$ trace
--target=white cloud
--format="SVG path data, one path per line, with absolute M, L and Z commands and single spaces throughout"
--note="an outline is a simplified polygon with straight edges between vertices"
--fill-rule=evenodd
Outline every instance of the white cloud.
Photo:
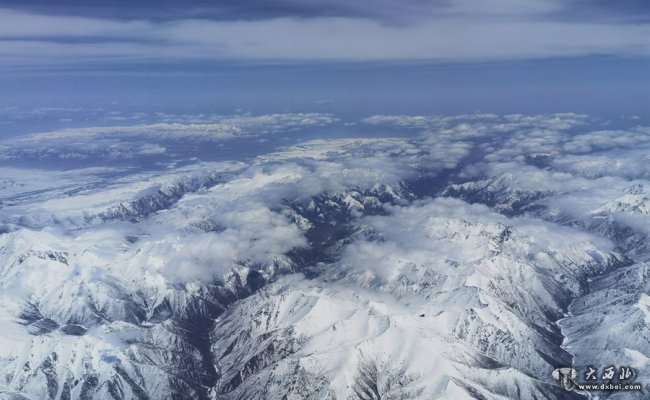
M 134 136 L 161 139 L 178 139 L 187 138 L 213 140 L 226 139 L 241 136 L 254 136 L 266 133 L 273 133 L 283 130 L 288 130 L 313 126 L 322 126 L 336 122 L 338 119 L 328 114 L 308 113 L 298 114 L 274 114 L 257 116 L 245 115 L 239 116 L 219 117 L 212 123 L 161 123 L 98 127 L 76 128 L 42 133 L 38 133 L 22 136 L 13 140 L 22 144 L 33 144 L 47 140 L 70 139 L 88 139 L 111 136 L 124 137 Z
M 617 130 L 601 131 L 596 131 L 573 136 L 563 145 L 563 149 L 568 152 L 575 153 L 587 153 L 598 150 L 617 148 L 621 147 L 625 148 L 629 148 L 641 145 L 646 145 L 650 143 L 650 127 L 638 127 L 628 131 Z
M 353 274 L 366 271 L 371 272 L 387 285 L 393 285 L 402 277 L 417 276 L 416 280 L 423 279 L 420 275 L 433 274 L 468 277 L 475 274 L 491 276 L 493 268 L 505 268 L 506 263 L 497 262 L 498 267 L 489 265 L 491 257 L 506 257 L 512 262 L 527 264 L 531 274 L 534 267 L 545 268 L 548 261 L 543 252 L 554 252 L 565 254 L 583 252 L 572 261 L 586 265 L 594 255 L 593 251 L 600 252 L 602 256 L 614 248 L 608 240 L 540 220 L 521 218 L 509 219 L 480 204 L 471 205 L 459 200 L 447 198 L 438 198 L 432 201 L 424 201 L 407 206 L 389 208 L 390 215 L 367 217 L 363 221 L 373 229 L 373 237 L 379 239 L 357 241 L 346 248 L 342 262 L 349 265 Z M 550 271 L 557 267 L 548 265 Z
M 0 10 L 0 55 L 5 64 L 73 62 L 82 59 L 93 61 L 120 60 L 184 59 L 307 60 L 400 60 L 473 61 L 578 56 L 601 54 L 630 56 L 650 54 L 646 38 L 650 32 L 647 24 L 604 23 L 586 20 L 572 21 L 549 18 L 542 10 L 547 7 L 483 7 L 471 2 L 455 1 L 447 11 L 427 13 L 407 24 L 385 24 L 380 21 L 357 17 L 280 18 L 261 20 L 214 21 L 204 20 L 180 20 L 165 22 L 135 21 L 124 22 L 112 20 L 77 17 L 38 15 L 9 10 Z M 52 40 L 58 38 L 101 38 L 97 43 Z M 520 2 L 500 2 L 506 4 Z
M 579 126 L 586 125 L 593 119 L 587 115 L 571 113 L 562 113 L 531 115 L 511 114 L 502 116 L 484 113 L 475 113 L 450 116 L 422 115 L 417 116 L 397 115 L 376 115 L 365 118 L 360 122 L 372 125 L 385 126 L 420 130 L 437 138 L 454 139 L 467 139 L 495 135 L 508 134 L 522 141 L 530 142 L 537 136 L 544 136 L 539 140 L 549 140 L 549 131 L 558 135 L 563 132 Z
M 0 142 L 0 160 L 14 160 L 28 157 L 37 158 L 82 159 L 101 157 L 111 159 L 132 158 L 138 155 L 147 156 L 166 153 L 164 146 L 152 142 L 158 141 L 207 142 L 218 142 L 237 138 L 256 137 L 274 134 L 281 132 L 288 133 L 311 127 L 323 126 L 337 122 L 337 118 L 329 114 L 309 113 L 284 114 L 223 116 L 162 116 L 166 118 L 209 120 L 211 122 L 193 123 L 168 122 L 145 124 L 76 128 L 72 128 L 20 136 Z
M 138 150 L 138 154 L 145 155 L 149 155 L 162 154 L 166 152 L 166 148 L 162 146 L 154 144 L 146 144 L 141 146 Z
M 606 176 L 614 176 L 625 177 L 631 179 L 650 178 L 650 148 L 642 146 L 631 149 L 616 149 L 603 152 L 572 155 L 568 154 L 553 160 L 552 163 L 555 169 L 568 172 L 589 178 L 596 178 Z
M 137 258 L 137 262 L 145 266 L 159 266 L 160 270 L 152 269 L 176 282 L 189 282 L 208 279 L 221 276 L 240 263 L 252 262 L 267 267 L 293 249 L 307 247 L 307 241 L 296 225 L 280 215 L 269 210 L 265 205 L 246 202 L 239 202 L 222 205 L 212 210 L 211 220 L 221 228 L 218 232 L 193 234 L 184 230 L 176 235 L 165 235 L 163 239 L 145 243 L 142 256 Z

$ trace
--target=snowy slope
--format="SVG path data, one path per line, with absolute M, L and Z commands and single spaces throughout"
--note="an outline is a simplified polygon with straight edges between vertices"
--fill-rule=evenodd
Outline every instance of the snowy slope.
M 218 380 L 217 388 L 226 398 L 279 397 L 292 387 L 297 376 L 317 392 L 304 395 L 352 397 L 364 359 L 383 366 L 382 374 L 393 375 L 396 381 L 387 393 L 405 393 L 402 398 L 454 398 L 462 392 L 467 399 L 478 393 L 487 398 L 537 398 L 554 390 L 547 375 L 554 365 L 569 364 L 572 357 L 561 348 L 562 338 L 555 321 L 561 318 L 564 307 L 584 292 L 586 276 L 615 268 L 621 261 L 608 242 L 594 236 L 568 230 L 555 232 L 545 229 L 545 222 L 532 220 L 510 220 L 481 207 L 447 199 L 439 199 L 433 202 L 391 209 L 389 215 L 368 218 L 366 222 L 372 229 L 372 240 L 355 240 L 346 248 L 340 264 L 331 265 L 320 280 L 310 281 L 296 280 L 278 281 L 273 288 L 237 304 L 223 316 L 213 331 L 216 342 L 213 346 L 220 368 L 227 372 Z
M 647 382 L 650 353 L 649 225 L 648 130 L 640 127 L 614 133 L 586 127 L 587 115 L 560 114 L 541 116 L 504 116 L 484 115 L 445 117 L 372 116 L 361 122 L 365 128 L 383 124 L 416 132 L 387 137 L 312 139 L 244 159 L 217 162 L 195 160 L 178 147 L 179 159 L 145 168 L 106 166 L 58 169 L 28 168 L 19 164 L 0 167 L 0 399 L 381 399 L 580 399 L 584 394 L 564 391 L 550 374 L 557 366 L 628 364 L 638 369 L 639 379 Z M 169 140 L 214 149 L 225 139 L 202 129 L 179 126 L 159 132 L 150 125 L 142 138 L 127 127 L 105 139 L 127 148 L 134 145 L 166 147 Z M 74 137 L 85 143 L 103 133 L 103 129 L 59 132 L 2 143 L 3 155 L 38 154 L 49 144 L 64 152 L 66 138 Z M 331 116 L 298 114 L 229 122 L 246 126 L 242 140 L 294 126 L 320 126 L 336 120 Z M 611 399 L 642 398 L 643 394 L 611 393 Z

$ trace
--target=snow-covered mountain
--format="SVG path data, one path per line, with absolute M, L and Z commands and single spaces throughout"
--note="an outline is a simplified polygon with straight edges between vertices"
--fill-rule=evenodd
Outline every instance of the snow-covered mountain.
M 589 131 L 584 116 L 561 114 L 548 116 L 372 117 L 362 121 L 364 129 L 380 124 L 418 131 L 407 135 L 309 139 L 247 158 L 217 161 L 192 159 L 194 146 L 166 165 L 145 168 L 104 166 L 51 169 L 10 164 L 0 169 L 0 399 L 570 399 L 591 398 L 642 399 L 648 392 L 567 392 L 551 375 L 556 367 L 633 366 L 637 382 L 650 382 L 650 289 L 648 285 L 650 192 L 647 129 L 631 128 L 608 145 L 606 131 Z M 169 148 L 169 141 L 200 140 L 203 147 L 216 146 L 233 138 L 163 131 L 162 138 L 150 126 L 142 139 Z M 314 117 L 313 124 L 302 115 L 270 118 L 269 132 L 278 131 L 278 121 L 310 126 L 335 122 L 335 117 Z M 4 143 L 3 152 L 19 155 L 24 140 Z M 262 118 L 246 128 L 248 140 L 257 140 Z M 69 131 L 42 136 L 57 143 L 76 134 Z M 110 140 L 142 140 L 125 130 Z M 102 130 L 80 131 L 80 141 Z

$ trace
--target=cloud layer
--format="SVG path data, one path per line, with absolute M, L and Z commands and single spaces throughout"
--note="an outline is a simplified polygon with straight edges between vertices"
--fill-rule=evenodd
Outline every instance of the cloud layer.
M 164 122 L 129 125 L 72 128 L 21 136 L 0 142 L 0 160 L 38 159 L 42 160 L 53 159 L 90 159 L 94 158 L 115 159 L 124 159 L 162 155 L 168 151 L 164 144 L 172 143 L 178 146 L 184 144 L 204 145 L 211 144 L 213 148 L 226 141 L 236 139 L 253 139 L 280 133 L 289 134 L 302 129 L 324 126 L 337 122 L 337 118 L 329 114 L 311 113 L 287 113 L 283 114 L 218 116 L 173 116 L 174 120 L 183 122 Z M 171 117 L 165 114 L 159 114 L 156 119 L 166 121 Z
M 648 56 L 650 51 L 647 39 L 650 29 L 647 23 L 629 23 L 623 20 L 606 21 L 596 18 L 561 18 L 562 12 L 570 9 L 570 3 L 529 1 L 522 2 L 504 1 L 488 6 L 476 1 L 456 0 L 452 2 L 397 6 L 391 2 L 367 6 L 379 8 L 376 14 L 363 15 L 354 11 L 327 13 L 319 12 L 298 16 L 292 13 L 290 7 L 284 14 L 270 13 L 251 19 L 176 19 L 157 21 L 143 19 L 125 20 L 95 17 L 39 14 L 0 8 L 0 56 L 4 65 L 29 64 L 69 64 L 80 61 L 99 62 L 221 60 L 308 61 L 312 60 L 349 61 L 423 60 L 442 61 L 477 61 L 572 57 L 592 55 Z M 382 14 L 405 16 L 386 19 Z

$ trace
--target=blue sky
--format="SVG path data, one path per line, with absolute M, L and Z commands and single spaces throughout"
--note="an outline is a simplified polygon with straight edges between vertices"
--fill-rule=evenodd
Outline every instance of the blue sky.
M 301 0 L 265 1 L 143 1 L 139 2 L 111 1 L 88 2 L 65 0 L 54 3 L 45 1 L 2 1 L 0 14 L 0 108 L 99 107 L 116 109 L 230 113 L 244 111 L 253 113 L 318 111 L 357 116 L 379 113 L 448 114 L 482 111 L 501 113 L 582 112 L 610 117 L 647 114 L 650 97 L 650 7 L 646 1 L 497 0 L 489 2 L 476 0 L 342 1 Z

